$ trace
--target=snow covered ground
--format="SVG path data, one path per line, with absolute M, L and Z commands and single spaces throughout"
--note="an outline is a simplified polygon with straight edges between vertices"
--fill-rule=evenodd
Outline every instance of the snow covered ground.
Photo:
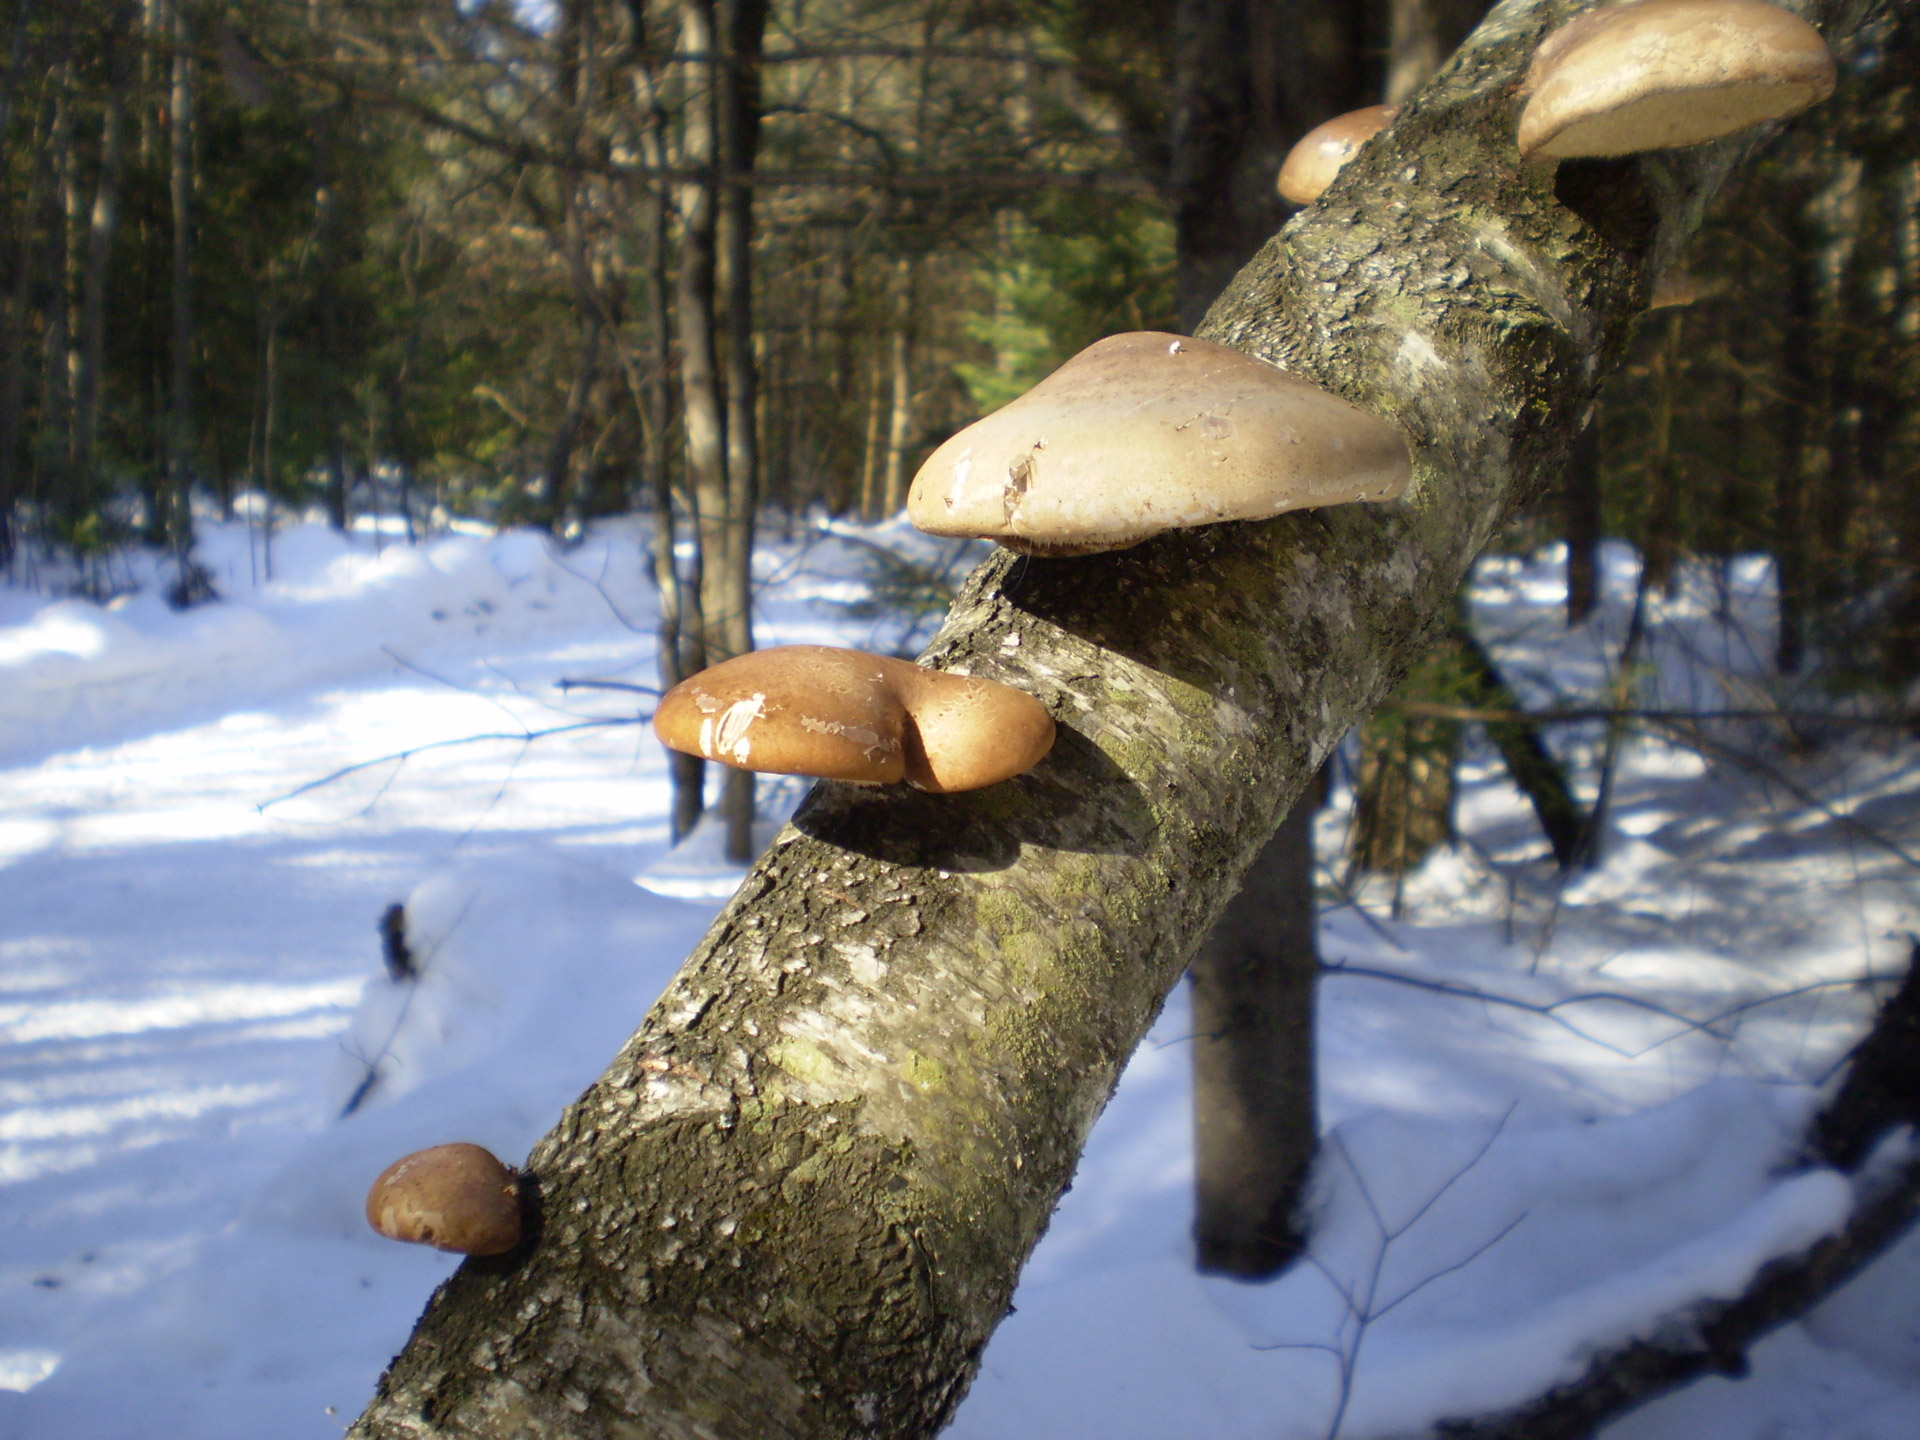
M 370 1178 L 406 1149 L 468 1138 L 516 1161 L 621 1043 L 715 913 L 728 880 L 698 848 L 667 857 L 665 765 L 643 728 L 625 722 L 646 696 L 557 687 L 563 677 L 652 683 L 651 598 L 636 531 L 613 525 L 566 552 L 529 533 L 444 535 L 418 547 L 298 525 L 276 537 L 272 581 L 245 526 L 212 527 L 203 547 L 225 602 L 176 615 L 146 586 L 108 605 L 0 588 L 0 1440 L 248 1440 L 338 1435 L 453 1259 L 375 1238 L 359 1214 Z M 1322 1072 L 1326 1148 L 1315 1190 L 1313 1260 L 1264 1286 L 1196 1278 L 1191 1269 L 1186 995 L 1178 990 L 1123 1081 L 950 1434 L 969 1440 L 1358 1440 L 1521 1399 L 1694 1298 L 1737 1291 L 1759 1263 L 1829 1228 L 1848 1198 L 1838 1176 L 1781 1174 L 1805 1114 L 1873 1005 L 1867 978 L 1899 975 L 1920 915 L 1920 753 L 1869 732 L 1835 736 L 1791 758 L 1754 725 L 1723 724 L 1703 752 L 1638 737 L 1622 751 L 1606 865 L 1561 886 L 1526 808 L 1489 752 L 1470 753 L 1459 814 L 1464 838 L 1393 897 L 1378 881 L 1325 913 Z M 1609 1440 L 1912 1440 L 1920 1428 L 1920 1248 L 1912 1242 L 1759 1350 L 1751 1379 L 1706 1382 L 1615 1425 Z M 1632 678 L 1642 703 L 1748 709 L 1768 697 L 1766 567 L 1699 570 L 1653 611 L 1651 660 Z M 1478 574 L 1476 620 L 1532 704 L 1602 693 L 1631 606 L 1633 557 L 1611 552 L 1598 622 L 1567 634 L 1555 557 L 1489 559 Z M 910 623 L 866 607 L 877 545 L 916 544 L 898 531 L 803 532 L 762 553 L 761 642 L 911 644 Z M 382 969 L 376 922 L 404 899 L 422 979 L 397 987 Z M 1321 818 L 1323 853 L 1336 853 L 1348 815 L 1341 796 Z M 1591 774 L 1603 736 L 1593 727 L 1563 737 Z M 1536 1008 L 1460 997 L 1407 981 L 1470 987 Z

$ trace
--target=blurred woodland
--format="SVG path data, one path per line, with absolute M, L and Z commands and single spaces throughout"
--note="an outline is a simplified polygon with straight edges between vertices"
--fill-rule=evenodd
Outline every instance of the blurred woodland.
M 1020 393 L 1083 344 L 1119 329 L 1191 328 L 1223 281 L 1285 217 L 1270 180 L 1288 144 L 1337 108 L 1408 94 L 1478 17 L 1471 0 L 1306 0 L 1266 6 L 1109 0 L 560 0 L 553 4 L 414 0 L 6 0 L 0 78 L 0 558 L 15 579 L 112 594 L 116 549 L 139 542 L 173 552 L 175 603 L 209 599 L 212 584 L 193 560 L 192 505 L 247 509 L 269 544 L 275 516 L 322 505 L 338 527 L 367 512 L 400 517 L 408 533 L 456 514 L 574 534 L 597 515 L 647 511 L 663 598 L 663 680 L 752 646 L 747 563 L 754 525 L 814 508 L 872 518 L 894 513 L 923 454 L 962 423 Z M 1571 621 L 1592 606 L 1598 541 L 1623 536 L 1646 554 L 1644 586 L 1667 585 L 1681 560 L 1770 552 L 1781 580 L 1778 666 L 1898 693 L 1920 668 L 1920 159 L 1910 7 L 1888 5 L 1833 100 L 1786 128 L 1726 195 L 1690 257 L 1695 303 L 1649 313 L 1561 489 L 1522 519 L 1519 539 L 1568 541 Z M 1456 741 L 1445 719 L 1402 724 L 1392 761 Z M 1430 699 L 1477 695 L 1452 661 L 1414 681 Z

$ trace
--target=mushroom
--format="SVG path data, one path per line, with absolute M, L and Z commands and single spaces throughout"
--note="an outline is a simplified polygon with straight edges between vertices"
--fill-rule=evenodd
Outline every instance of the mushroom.
M 1011 548 L 1044 554 L 1084 554 L 1130 546 L 1170 529 L 1241 519 L 1267 518 L 1292 509 L 1398 497 L 1411 477 L 1408 447 L 1398 427 L 1299 377 L 1224 345 L 1157 332 L 1112 335 L 1081 352 L 1027 394 L 963 430 L 937 448 L 918 472 L 909 493 L 908 513 L 915 526 L 932 534 L 991 538 Z
M 1695 277 L 1686 269 L 1674 268 L 1665 272 L 1654 282 L 1647 306 L 1648 311 L 1666 308 L 1690 306 L 1699 298 L 1699 288 Z
M 1291 149 L 1278 174 L 1276 187 L 1279 194 L 1294 205 L 1307 206 L 1319 198 L 1341 170 L 1368 140 L 1391 123 L 1399 108 L 1393 105 L 1373 105 L 1341 114 L 1312 129 Z
M 1610 156 L 1703 143 L 1765 121 L 1790 115 L 1832 94 L 1836 81 L 1835 65 L 1820 34 L 1795 14 L 1765 0 L 1630 0 L 1589 11 L 1551 34 L 1534 55 L 1525 84 L 1530 96 L 1520 119 L 1518 142 L 1523 157 L 1552 159 Z
M 902 659 L 831 647 L 787 646 L 752 652 L 698 673 L 670 689 L 654 714 L 655 735 L 668 747 L 743 769 L 877 784 L 901 781 L 935 794 L 980 788 L 1025 772 L 1048 753 L 1054 738 L 1054 720 L 1036 698 L 999 682 L 929 669 Z
M 424 1244 L 445 1251 L 481 1256 L 503 1254 L 518 1246 L 522 1234 L 517 1174 L 480 1145 L 460 1142 L 436 1146 L 404 1157 L 383 1171 L 369 1190 L 365 1210 L 370 1225 L 382 1235 L 400 1241 Z

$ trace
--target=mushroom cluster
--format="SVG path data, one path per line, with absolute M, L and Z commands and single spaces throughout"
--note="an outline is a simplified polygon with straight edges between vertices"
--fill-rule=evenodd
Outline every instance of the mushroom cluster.
M 1054 721 L 1035 697 L 998 682 L 929 669 L 902 659 L 831 647 L 788 645 L 750 653 L 702 671 L 670 689 L 655 712 L 654 733 L 670 748 L 743 769 L 878 784 L 901 781 L 935 794 L 977 789 L 1026 772 L 1046 756 L 1054 740 Z
M 1027 394 L 951 437 L 933 452 L 914 478 L 907 511 L 915 526 L 931 534 L 988 538 L 1014 549 L 1053 555 L 1094 553 L 1134 545 L 1164 531 L 1230 520 L 1263 519 L 1297 508 L 1393 498 L 1404 492 L 1412 470 L 1408 448 L 1398 427 L 1301 378 L 1224 345 L 1159 332 L 1137 332 L 1108 337 L 1076 355 Z
M 1588 11 L 1551 34 L 1535 52 L 1525 83 L 1528 98 L 1519 123 L 1518 146 L 1524 157 L 1543 159 L 1614 156 L 1703 143 L 1765 121 L 1787 116 L 1830 96 L 1837 80 L 1833 60 L 1820 34 L 1795 14 L 1766 0 L 1629 0 Z
M 395 1240 L 429 1245 L 443 1251 L 482 1256 L 503 1254 L 517 1247 L 522 1237 L 518 1174 L 481 1146 L 461 1142 L 440 1145 L 406 1156 L 384 1170 L 371 1186 L 364 1209 L 369 1223 L 378 1233 Z

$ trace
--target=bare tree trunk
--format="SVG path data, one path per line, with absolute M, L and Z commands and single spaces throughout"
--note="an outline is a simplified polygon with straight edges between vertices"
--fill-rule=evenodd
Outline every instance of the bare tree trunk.
M 1653 410 L 1651 444 L 1646 473 L 1646 511 L 1641 547 L 1645 589 L 1671 593 L 1679 554 L 1677 530 L 1683 461 L 1673 445 L 1672 433 L 1678 372 L 1682 364 L 1684 309 L 1674 309 L 1667 318 L 1664 340 L 1649 363 Z
M 352 1434 L 362 1440 L 428 1437 L 930 1437 L 951 1415 L 1121 1068 L 1282 816 L 1347 730 L 1386 696 L 1445 616 L 1474 556 L 1564 465 L 1575 427 L 1637 316 L 1643 276 L 1676 256 L 1720 184 L 1760 135 L 1602 167 L 1581 203 L 1609 222 L 1596 228 L 1557 198 L 1552 176 L 1514 160 L 1511 98 L 1533 48 L 1566 7 L 1520 0 L 1504 6 L 1366 156 L 1353 204 L 1309 210 L 1240 273 L 1202 331 L 1307 376 L 1400 425 L 1415 447 L 1414 502 L 1344 506 L 1162 539 L 1118 553 L 1049 561 L 999 554 L 974 573 L 926 658 L 935 665 L 1018 682 L 1044 701 L 1063 726 L 1052 756 L 1030 776 L 968 796 L 823 784 L 756 868 L 634 1038 L 527 1159 L 535 1225 L 519 1252 L 465 1263 L 440 1291 Z M 1813 0 L 1807 11 L 1842 49 L 1855 11 Z M 1411 335 L 1432 349 L 1418 366 L 1404 362 Z
M 673 289 L 669 251 L 670 196 L 664 179 L 648 185 L 646 198 L 650 363 L 644 383 L 631 376 L 642 421 L 652 511 L 651 560 L 658 593 L 657 664 L 662 692 L 704 667 L 699 583 L 683 583 L 677 552 L 676 497 L 668 446 L 672 415 L 670 378 L 673 372 Z M 631 80 L 641 117 L 639 131 L 644 161 L 657 173 L 667 169 L 668 119 L 649 45 L 645 0 L 628 0 Z M 666 752 L 672 793 L 670 835 L 676 843 L 692 831 L 704 808 L 704 760 L 670 749 Z
M 1312 826 L 1326 786 L 1324 768 L 1306 787 L 1250 866 L 1239 890 L 1199 947 L 1189 968 L 1193 1003 L 1197 1260 L 1200 1270 L 1250 1279 L 1267 1277 L 1297 1257 L 1305 1239 L 1295 1214 L 1317 1149 L 1315 1005 L 1319 967 Z
M 17 509 L 26 489 L 21 465 L 30 326 L 26 323 L 41 253 L 35 246 L 34 237 L 47 184 L 51 180 L 50 145 L 46 143 L 58 105 L 57 82 L 51 75 L 44 85 L 33 129 L 33 145 L 17 224 L 9 238 L 13 252 L 13 283 L 7 298 L 4 327 L 0 327 L 0 565 L 12 560 L 17 542 L 14 526 Z
M 1567 556 L 1567 625 L 1580 625 L 1594 610 L 1599 600 L 1599 552 L 1603 526 L 1600 441 L 1601 425 L 1596 415 L 1579 434 L 1563 476 L 1563 524 Z
M 858 514 L 862 520 L 875 520 L 879 514 L 879 490 L 881 470 L 881 432 L 883 369 L 876 357 L 870 365 L 858 503 Z
M 1398 105 L 1425 84 L 1477 24 L 1488 7 L 1485 0 L 1389 0 L 1387 76 L 1383 94 L 1386 103 Z
M 716 245 L 718 162 L 717 75 L 713 0 L 681 0 L 681 51 L 695 58 L 684 61 L 687 93 L 684 100 L 682 159 L 699 176 L 679 186 L 681 238 L 676 294 L 686 466 L 694 506 L 699 556 L 695 580 L 700 594 L 700 660 L 706 666 L 731 658 L 729 636 L 738 633 L 729 613 L 742 589 L 729 571 L 731 530 L 726 415 L 720 390 L 716 302 Z
M 748 181 L 756 164 L 761 114 L 760 59 L 770 0 L 717 0 L 725 62 L 718 75 L 721 177 L 719 232 L 725 278 L 727 487 L 724 564 L 717 588 L 723 592 L 722 647 L 728 657 L 752 650 L 752 559 L 759 494 L 758 392 L 753 283 L 754 191 Z M 728 859 L 743 863 L 752 859 L 755 779 L 750 771 L 727 768 L 721 800 Z
M 1777 587 L 1776 667 L 1783 676 L 1799 673 L 1805 658 L 1810 592 L 1809 537 L 1807 533 L 1807 498 L 1812 473 L 1818 459 L 1811 441 L 1814 419 L 1811 410 L 1819 387 L 1810 373 L 1814 347 L 1814 282 L 1809 262 L 1796 258 L 1790 265 L 1787 317 L 1782 372 L 1788 402 L 1782 466 L 1776 477 L 1773 511 L 1774 551 Z
M 82 334 L 76 408 L 76 467 L 81 484 L 96 485 L 108 265 L 118 222 L 118 200 L 124 148 L 124 97 L 129 78 L 127 32 L 132 28 L 131 6 L 120 5 L 111 14 L 106 42 L 109 46 L 108 85 L 102 129 L 100 168 L 90 215 L 82 301 Z
M 1214 1020 L 1195 1028 L 1211 1037 L 1195 1048 L 1196 1238 L 1200 1268 L 1252 1279 L 1273 1273 L 1296 1255 L 1301 1241 L 1291 1219 L 1316 1146 L 1312 1040 L 1318 952 L 1315 943 L 1310 819 L 1318 801 L 1300 803 L 1278 837 L 1257 854 L 1241 893 L 1201 952 L 1205 972 L 1195 971 L 1195 1000 Z M 1331 114 L 1364 102 L 1358 12 L 1272 0 L 1181 0 L 1175 10 L 1169 183 L 1175 214 L 1178 301 L 1183 329 L 1196 328 L 1230 276 L 1252 256 L 1280 219 L 1273 181 L 1285 149 L 1301 132 Z M 1303 1054 L 1273 1048 L 1295 1040 L 1307 1045 Z M 1272 923 L 1261 925 L 1257 912 L 1275 907 Z
M 888 433 L 880 514 L 882 519 L 898 514 L 905 504 L 908 482 L 906 463 L 913 424 L 911 350 L 916 295 L 915 266 L 911 257 L 902 257 L 896 264 L 896 296 L 898 308 L 889 343 L 890 399 Z
M 158 538 L 171 547 L 183 567 L 192 542 L 190 499 L 194 429 L 192 386 L 192 142 L 193 74 L 186 0 L 172 0 L 172 64 L 168 111 L 172 256 L 170 322 L 170 410 L 167 453 L 167 484 L 162 496 L 165 513 L 154 518 Z M 183 598 L 191 598 L 183 570 Z

